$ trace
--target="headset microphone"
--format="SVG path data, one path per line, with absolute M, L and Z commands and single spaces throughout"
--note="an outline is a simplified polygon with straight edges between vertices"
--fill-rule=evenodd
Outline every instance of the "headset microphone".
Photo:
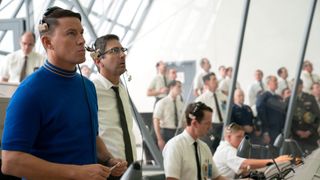
M 130 82 L 132 80 L 132 76 L 129 74 L 127 68 L 125 72 L 128 82 Z

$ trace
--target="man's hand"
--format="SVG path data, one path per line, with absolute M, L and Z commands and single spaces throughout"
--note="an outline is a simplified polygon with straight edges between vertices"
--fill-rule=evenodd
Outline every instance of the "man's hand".
M 75 171 L 74 171 L 76 178 L 76 179 L 83 180 L 89 180 L 87 179 L 94 180 L 104 180 L 109 177 L 110 173 L 111 173 L 110 168 L 107 167 L 99 164 L 93 164 L 89 165 L 75 166 L 77 167 Z
M 108 164 L 112 170 L 111 171 L 111 175 L 114 176 L 121 176 L 127 169 L 127 163 L 126 161 L 121 159 L 111 158 L 108 163 Z
M 165 145 L 165 141 L 161 138 L 159 138 L 157 142 L 159 149 L 162 151 Z
M 263 133 L 263 143 L 265 144 L 269 144 L 271 142 L 271 138 L 270 138 L 269 134 L 265 133 L 264 135 Z
M 293 157 L 288 155 L 282 155 L 278 157 L 274 160 L 278 163 L 279 162 L 285 162 L 289 161 L 293 159 Z

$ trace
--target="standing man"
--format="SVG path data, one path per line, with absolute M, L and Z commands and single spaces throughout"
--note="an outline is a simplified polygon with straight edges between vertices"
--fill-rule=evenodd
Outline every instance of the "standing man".
M 314 83 L 312 86 L 312 94 L 315 98 L 319 108 L 320 110 L 320 83 Z
M 275 93 L 276 90 L 278 86 L 277 79 L 275 76 L 271 75 L 266 78 L 266 79 L 268 90 L 258 97 L 257 100 L 256 105 L 258 113 L 258 117 L 261 119 L 262 123 L 263 139 L 263 144 L 267 144 L 271 143 L 272 144 L 276 137 L 282 132 L 285 122 L 286 110 L 286 106 L 281 97 Z
M 314 96 L 309 94 L 302 91 L 303 87 L 303 81 L 299 79 L 297 93 L 297 97 L 296 104 L 292 120 L 292 136 L 298 143 L 301 147 L 304 152 L 310 153 L 318 147 L 317 140 L 318 142 L 319 136 L 317 130 L 319 126 L 320 118 L 320 111 Z M 288 98 L 287 104 L 289 100 Z
M 211 126 L 212 110 L 211 108 L 200 102 L 189 104 L 185 112 L 185 117 L 187 122 L 187 126 L 183 132 L 183 133 L 176 136 L 169 141 L 164 148 L 163 152 L 164 164 L 164 169 L 166 180 L 188 180 L 186 179 L 198 180 L 209 179 L 220 180 L 224 179 L 220 174 L 217 169 L 212 159 L 212 155 L 210 150 L 208 146 L 202 141 L 199 138 L 207 133 Z
M 203 58 L 200 60 L 200 64 L 201 70 L 197 74 L 195 77 L 194 82 L 194 93 L 195 97 L 196 97 L 202 94 L 203 90 L 203 85 L 204 85 L 202 77 L 204 76 L 210 72 L 211 66 L 211 65 L 208 59 L 207 58 Z
M 33 51 L 32 51 L 34 47 L 35 43 L 35 35 L 31 32 L 26 32 L 21 36 L 20 43 L 21 49 L 10 54 L 6 56 L 3 67 L 0 70 L 0 81 L 17 83 L 21 82 L 24 78 L 32 73 L 41 66 L 42 66 L 45 58 L 41 55 Z
M 160 61 L 156 63 L 157 73 L 156 77 L 154 77 L 148 89 L 147 94 L 149 96 L 153 96 L 156 98 L 155 103 L 155 104 L 161 99 L 166 96 L 167 96 L 168 92 L 168 80 L 166 76 L 166 73 L 167 69 L 166 64 L 162 61 Z
M 218 69 L 219 73 L 218 82 L 220 82 L 226 78 L 226 67 L 223 65 L 221 65 L 221 67 L 220 65 Z
M 118 36 L 112 34 L 108 34 L 97 39 L 94 44 L 94 51 L 91 57 L 94 57 L 94 61 L 100 73 L 92 80 L 97 90 L 98 102 L 99 133 L 105 143 L 112 154 L 117 158 L 126 159 L 129 165 L 136 160 L 136 148 L 135 137 L 133 133 L 133 118 L 131 112 L 131 107 L 128 94 L 126 89 L 120 80 L 120 76 L 126 71 L 126 55 L 127 49 L 123 48 L 119 40 Z M 121 178 L 113 177 L 111 179 L 119 179 Z
M 221 139 L 221 136 L 223 128 L 223 124 L 225 117 L 225 109 L 227 98 L 221 91 L 217 90 L 218 83 L 217 80 L 216 75 L 212 72 L 203 77 L 204 85 L 206 91 L 196 99 L 196 102 L 202 102 L 208 106 L 212 109 L 213 109 L 212 121 L 212 126 L 207 135 L 203 136 L 202 140 L 207 143 L 212 153 L 213 154 L 214 154 L 215 150 L 219 144 Z
M 284 89 L 289 88 L 287 89 L 291 89 L 291 88 L 287 79 L 288 77 L 288 72 L 286 68 L 284 67 L 282 67 L 278 69 L 277 73 L 279 77 L 278 88 L 277 87 L 276 93 L 281 96 Z
M 232 67 L 228 67 L 227 69 L 226 67 L 226 78 L 223 80 L 219 82 L 219 88 L 227 97 L 229 94 L 229 89 L 231 85 L 232 81 L 232 75 L 233 69 Z M 235 88 L 240 89 L 241 89 L 240 84 L 237 80 L 236 83 L 236 87 L 233 88 L 237 89 Z
M 168 82 L 168 86 L 170 82 L 174 80 L 177 80 L 177 70 L 174 68 L 170 68 L 171 69 L 168 69 L 167 76 Z
M 301 73 L 301 78 L 304 83 L 303 90 L 305 92 L 311 94 L 311 88 L 313 83 L 318 83 L 320 82 L 320 78 L 317 74 L 313 73 L 313 65 L 310 61 L 306 60 L 303 65 L 303 69 Z
M 108 167 L 98 164 L 96 160 L 107 162 L 111 167 L 119 162 L 108 152 L 103 142 L 98 136 L 97 101 L 94 85 L 87 79 L 80 76 L 76 71 L 76 65 L 85 62 L 85 51 L 84 47 L 85 41 L 83 37 L 83 28 L 81 24 L 81 17 L 79 13 L 57 7 L 48 8 L 39 25 L 42 44 L 46 50 L 48 59 L 42 67 L 23 81 L 13 96 L 7 109 L 2 142 L 2 172 L 8 174 L 26 179 L 86 179 L 105 180 L 111 172 L 114 175 L 120 175 L 124 172 L 126 163 L 123 163 L 111 171 Z
M 179 81 L 174 80 L 170 82 L 168 86 L 169 90 L 169 94 L 165 97 L 159 101 L 157 102 L 153 115 L 153 123 L 156 136 L 157 140 L 157 144 L 160 150 L 162 150 L 163 149 L 165 144 L 173 137 L 174 137 L 178 127 L 182 118 L 183 104 L 180 97 L 181 91 L 181 82 Z
M 249 87 L 248 91 L 248 95 L 249 105 L 255 111 L 256 107 L 255 107 L 257 96 L 261 95 L 265 90 L 266 92 L 266 87 L 262 80 L 263 80 L 263 74 L 262 70 L 258 69 L 255 72 L 254 76 L 255 80 Z
M 250 135 L 252 134 L 254 130 L 253 121 L 254 118 L 253 113 L 251 109 L 248 105 L 244 104 L 244 92 L 240 89 L 236 89 L 234 93 L 234 103 L 232 106 L 231 118 L 231 122 L 237 123 L 238 124 L 243 127 L 244 130 L 246 134 Z

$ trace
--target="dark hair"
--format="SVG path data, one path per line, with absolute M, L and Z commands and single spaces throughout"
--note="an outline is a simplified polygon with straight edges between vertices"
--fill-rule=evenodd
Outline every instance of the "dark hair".
M 48 32 L 51 32 L 58 24 L 58 23 L 57 19 L 67 17 L 73 17 L 78 18 L 81 22 L 81 15 L 70 10 L 60 8 L 60 7 L 55 6 L 47 9 L 39 23 L 39 29 L 40 37 Z
M 303 64 L 303 68 L 306 68 L 308 66 L 312 66 L 312 64 L 309 60 L 305 60 Z
M 213 111 L 209 106 L 208 106 L 201 102 L 198 102 L 194 103 L 190 103 L 187 107 L 185 113 L 187 124 L 189 127 L 191 124 L 191 122 L 193 118 L 200 123 L 203 119 L 204 115 L 204 111 L 214 112 Z
M 215 73 L 211 72 L 209 73 L 204 76 L 203 76 L 202 80 L 204 81 L 202 82 L 205 82 L 211 79 L 209 78 L 212 76 L 216 76 Z
M 95 43 L 94 44 L 95 50 L 100 49 L 100 52 L 103 53 L 105 52 L 105 48 L 107 45 L 108 41 L 112 40 L 116 40 L 119 41 L 119 37 L 116 35 L 112 34 L 108 34 L 103 36 L 102 36 L 96 39 Z
M 206 58 L 201 58 L 200 63 L 201 68 L 205 63 L 206 59 L 209 63 L 209 60 Z
M 170 89 L 178 84 L 181 84 L 181 82 L 176 80 L 173 80 L 166 86 Z
M 277 72 L 278 76 L 282 76 L 280 75 L 282 74 L 284 69 L 286 68 L 284 67 L 280 67 Z
M 162 63 L 166 65 L 166 63 L 165 63 L 161 60 L 157 62 L 156 64 L 156 68 L 158 68 L 160 65 Z

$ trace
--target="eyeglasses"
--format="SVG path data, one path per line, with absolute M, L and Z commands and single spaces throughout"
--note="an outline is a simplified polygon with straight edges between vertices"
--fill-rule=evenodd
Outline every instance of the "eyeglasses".
M 110 48 L 112 49 L 107 50 L 101 54 L 99 55 L 102 56 L 105 54 L 110 54 L 119 55 L 121 52 L 125 54 L 126 55 L 127 55 L 128 49 L 126 48 L 120 47 L 122 48 L 118 47 L 113 47 L 115 48 Z

